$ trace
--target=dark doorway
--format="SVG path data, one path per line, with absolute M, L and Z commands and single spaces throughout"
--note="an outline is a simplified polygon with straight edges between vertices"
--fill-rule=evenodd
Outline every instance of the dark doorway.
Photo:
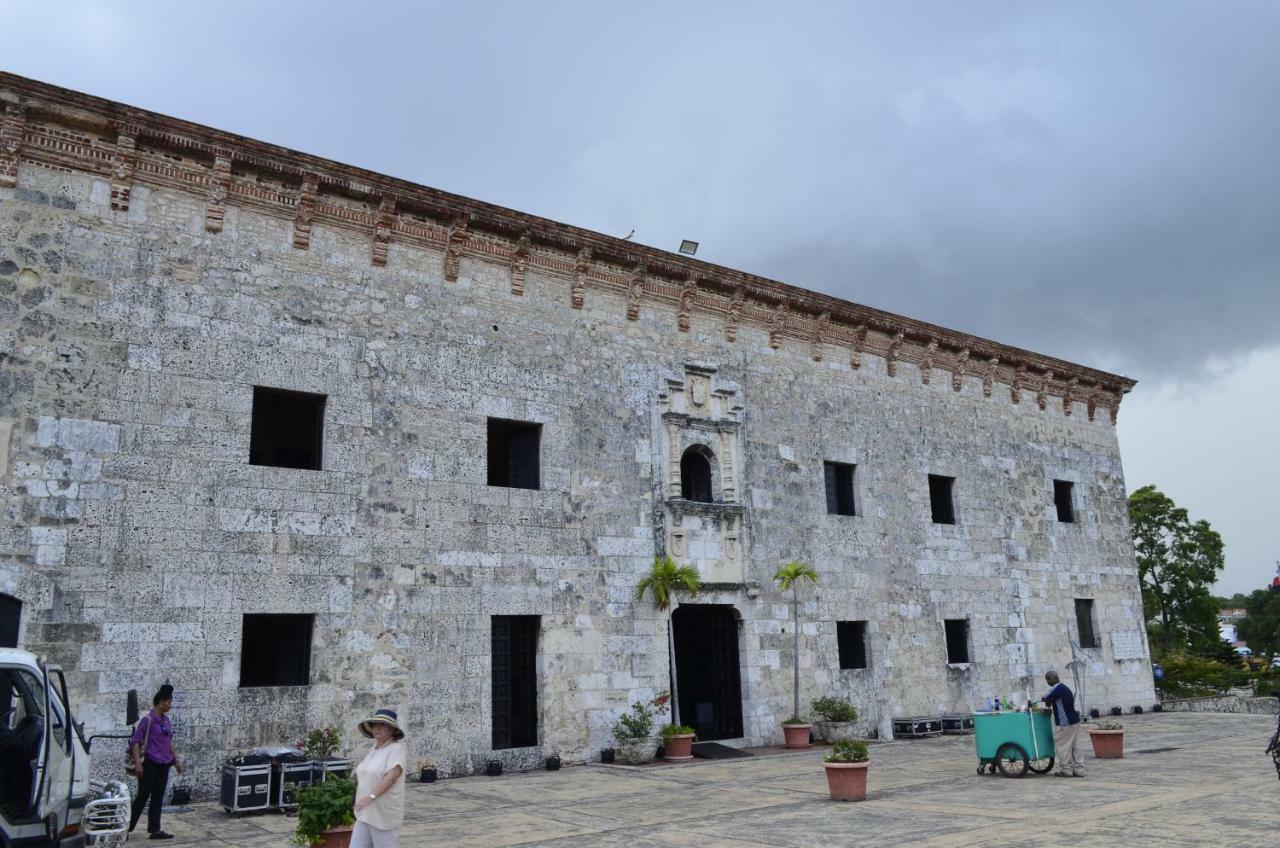
M 538 715 L 536 662 L 540 616 L 493 616 L 491 620 L 492 670 L 492 746 L 493 750 L 536 746 L 538 742 Z
M 694 727 L 701 741 L 740 738 L 743 734 L 737 618 L 731 605 L 684 605 L 675 610 L 672 618 L 676 657 L 677 697 L 681 723 Z
M 18 643 L 19 627 L 22 603 L 18 599 L 4 594 L 0 594 L 0 647 L 16 648 Z

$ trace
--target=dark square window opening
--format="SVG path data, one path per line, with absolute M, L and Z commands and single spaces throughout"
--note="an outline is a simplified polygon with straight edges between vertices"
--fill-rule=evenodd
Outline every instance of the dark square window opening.
M 847 463 L 833 462 L 824 462 L 824 472 L 827 510 L 829 514 L 852 516 L 856 515 L 854 493 L 854 476 L 856 466 Z
M 1058 522 L 1075 523 L 1075 516 L 1072 499 L 1073 491 L 1073 483 L 1068 481 L 1054 480 L 1054 501 L 1056 506 Z
M 1096 649 L 1098 645 L 1093 615 L 1094 603 L 1093 599 L 1075 599 L 1075 610 L 1080 647 L 1088 649 Z
M 255 465 L 314 470 L 321 470 L 324 415 L 326 396 L 265 387 L 255 386 L 253 390 L 253 400 L 250 445 L 250 464 Z
M 240 679 L 240 687 L 301 686 L 309 685 L 309 677 L 314 614 L 244 614 L 243 620 Z
M 491 418 L 487 421 L 487 481 L 489 486 L 494 486 L 540 490 L 540 448 L 542 424 Z
M 962 664 L 970 662 L 969 653 L 969 621 L 965 619 L 944 620 L 947 652 L 947 663 L 952 664 Z
M 868 668 L 866 644 L 866 621 L 837 621 L 837 635 L 839 655 L 839 668 L 844 669 L 863 669 Z
M 953 500 L 953 491 L 954 477 L 929 474 L 928 478 L 932 521 L 938 524 L 956 524 Z

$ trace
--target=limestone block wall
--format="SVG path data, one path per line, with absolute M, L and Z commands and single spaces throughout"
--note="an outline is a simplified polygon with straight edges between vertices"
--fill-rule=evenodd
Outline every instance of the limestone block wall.
M 844 694 L 884 733 L 892 716 L 971 710 L 992 695 L 1039 694 L 1043 670 L 1070 662 L 1076 598 L 1093 598 L 1100 647 L 1078 653 L 1088 705 L 1149 705 L 1154 699 L 1114 427 L 1084 396 L 1044 399 L 1048 384 L 992 387 L 993 370 L 942 369 L 895 355 L 815 355 L 825 342 L 799 342 L 770 325 L 735 319 L 732 335 L 715 312 L 582 282 L 586 275 L 531 262 L 517 269 L 490 253 L 386 240 L 371 257 L 368 235 L 322 221 L 308 222 L 306 250 L 298 249 L 298 222 L 228 202 L 211 230 L 208 195 L 136 181 L 123 210 L 110 178 L 21 161 L 0 205 L 0 591 L 24 602 L 20 643 L 67 666 L 80 716 L 93 733 L 119 727 L 126 689 L 150 692 L 168 677 L 179 690 L 178 737 L 198 786 L 211 786 L 216 764 L 232 750 L 297 738 L 307 726 L 337 722 L 355 742 L 354 722 L 379 705 L 399 709 L 415 755 L 432 757 L 446 774 L 467 773 L 495 754 L 524 767 L 553 751 L 569 759 L 595 757 L 625 706 L 669 687 L 665 617 L 633 596 L 636 583 L 677 526 L 690 527 L 691 556 L 720 577 L 699 602 L 732 604 L 739 619 L 744 745 L 780 740 L 778 722 L 790 714 L 792 645 L 789 599 L 773 590 L 771 573 L 789 558 L 813 562 L 822 582 L 802 591 L 802 699 Z M 667 392 L 692 369 L 732 392 L 735 528 L 672 509 Z M 491 752 L 490 616 L 538 614 L 539 747 Z M 315 471 L 249 465 L 248 448 L 254 385 L 326 394 L 323 467 Z M 315 614 L 310 686 L 240 688 L 242 615 L 260 612 Z M 541 490 L 491 488 L 486 481 L 486 418 L 541 423 Z M 826 514 L 822 461 L 855 463 L 856 517 Z M 867 621 L 869 668 L 839 669 L 836 621 Z M 930 522 L 927 474 L 955 476 L 956 525 Z M 948 666 L 942 621 L 969 619 L 971 663 Z M 1054 478 L 1074 482 L 1078 523 L 1058 523 L 1051 498 Z

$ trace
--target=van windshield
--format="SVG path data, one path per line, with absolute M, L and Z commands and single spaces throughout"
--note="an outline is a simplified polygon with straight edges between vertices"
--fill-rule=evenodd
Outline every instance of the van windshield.
M 32 793 L 44 732 L 44 691 L 41 679 L 28 669 L 16 667 L 0 667 L 0 804 L 9 817 L 20 817 L 26 814 L 32 799 Z

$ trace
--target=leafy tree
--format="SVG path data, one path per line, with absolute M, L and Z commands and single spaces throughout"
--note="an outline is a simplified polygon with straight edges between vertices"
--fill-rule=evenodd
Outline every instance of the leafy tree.
M 1147 485 L 1132 493 L 1127 500 L 1146 618 L 1158 620 L 1164 653 L 1175 644 L 1205 651 L 1220 641 L 1216 619 L 1218 606 L 1209 589 L 1224 566 L 1224 546 L 1220 535 L 1204 520 L 1192 522 L 1187 512 L 1153 486 Z
M 792 718 L 799 719 L 800 687 L 799 678 L 800 652 L 800 638 L 798 620 L 798 590 L 800 581 L 805 579 L 817 583 L 817 574 L 811 565 L 795 561 L 791 561 L 779 568 L 773 579 L 782 591 L 790 590 L 793 595 L 794 666 L 793 685 L 794 701 Z
M 1238 624 L 1238 633 L 1254 652 L 1255 656 L 1264 656 L 1269 658 L 1280 652 L 1280 593 L 1269 589 L 1258 589 L 1248 596 L 1243 605 L 1247 616 Z
M 650 595 L 657 610 L 667 612 L 667 623 L 670 671 L 673 690 L 673 723 L 679 724 L 679 699 L 676 684 L 676 661 L 673 634 L 671 630 L 671 606 L 676 594 L 683 591 L 695 596 L 702 586 L 697 569 L 690 565 L 679 566 L 668 556 L 655 557 L 649 573 L 642 578 L 636 586 L 635 595 L 637 601 L 643 600 L 646 594 Z

